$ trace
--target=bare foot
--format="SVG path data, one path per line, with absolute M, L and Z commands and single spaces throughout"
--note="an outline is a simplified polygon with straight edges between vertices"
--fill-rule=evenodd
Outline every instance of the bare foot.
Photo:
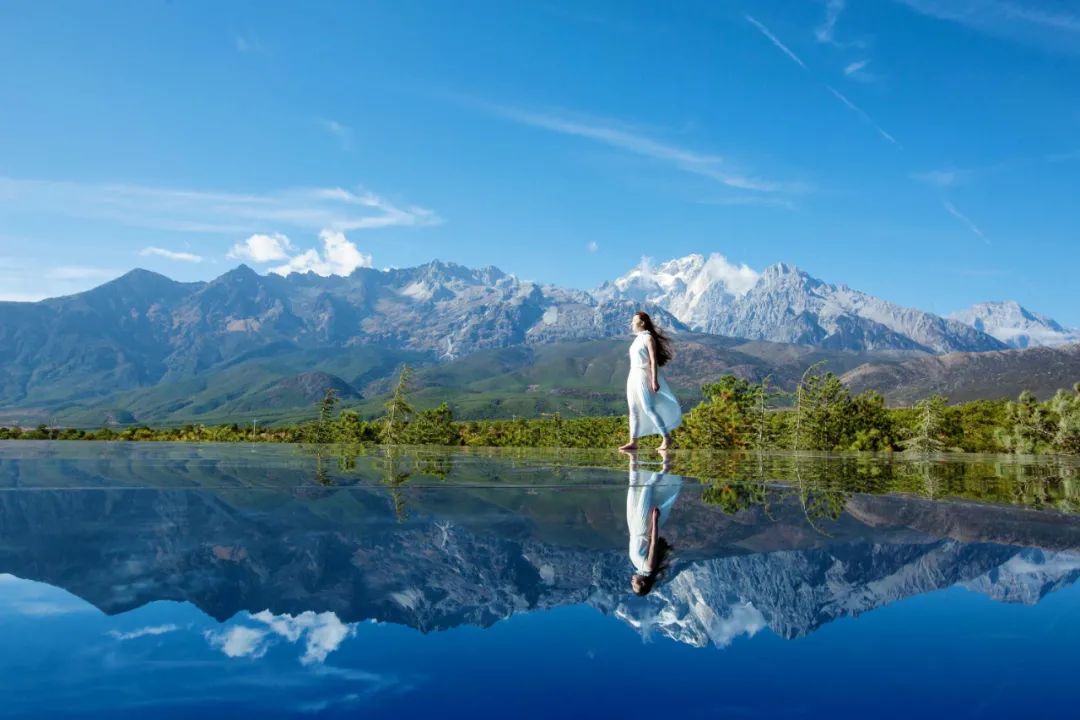
M 664 436 L 662 443 L 656 448 L 660 452 L 665 452 L 671 448 L 671 440 L 669 436 Z
M 629 451 L 636 450 L 637 448 L 636 442 L 630 442 L 623 445 L 618 448 L 618 450 L 623 451 Z

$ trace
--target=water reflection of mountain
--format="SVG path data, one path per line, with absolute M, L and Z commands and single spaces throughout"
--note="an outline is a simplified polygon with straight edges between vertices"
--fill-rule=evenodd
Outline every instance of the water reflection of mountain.
M 517 612 L 585 602 L 646 632 L 657 632 L 694 645 L 726 644 L 732 637 L 767 626 L 785 638 L 803 635 L 836 618 L 857 614 L 910 596 L 959 584 L 998 600 L 1031 603 L 1080 577 L 1080 519 L 1056 513 L 971 504 L 945 504 L 901 496 L 853 496 L 839 520 L 809 523 L 795 496 L 779 494 L 769 505 L 730 515 L 704 503 L 696 486 L 684 492 L 666 529 L 678 552 L 669 579 L 646 599 L 629 596 L 623 488 L 561 489 L 435 487 L 405 488 L 408 512 L 401 518 L 387 490 L 379 488 L 234 489 L 172 489 L 14 490 L 0 492 L 0 571 L 62 587 L 113 615 L 163 598 L 190 601 L 220 621 L 241 611 L 283 613 L 332 611 L 346 623 L 371 618 L 431 631 L 467 624 L 487 626 Z M 202 479 L 197 486 L 235 487 L 235 478 Z

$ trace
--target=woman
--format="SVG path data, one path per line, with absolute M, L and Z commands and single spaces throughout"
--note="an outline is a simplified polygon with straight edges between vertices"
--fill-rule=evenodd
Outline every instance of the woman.
M 636 336 L 629 349 L 630 365 L 626 388 L 629 411 L 629 427 L 630 441 L 618 449 L 626 451 L 637 449 L 636 439 L 641 436 L 659 433 L 663 438 L 658 450 L 665 451 L 671 446 L 670 432 L 681 423 L 681 407 L 659 370 L 672 356 L 670 341 L 653 323 L 649 315 L 639 310 L 631 319 L 631 330 Z
M 630 583 L 634 593 L 642 597 L 650 593 L 666 570 L 672 548 L 666 539 L 660 536 L 660 530 L 670 514 L 681 489 L 683 479 L 677 475 L 667 475 L 671 467 L 665 453 L 661 471 L 649 473 L 648 477 L 643 478 L 635 457 L 631 455 L 626 509 L 629 538 L 629 558 L 636 571 L 631 576 Z

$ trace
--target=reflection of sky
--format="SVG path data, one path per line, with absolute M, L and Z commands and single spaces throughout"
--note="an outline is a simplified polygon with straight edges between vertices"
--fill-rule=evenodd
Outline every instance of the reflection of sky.
M 691 647 L 654 635 L 649 643 L 619 620 L 582 605 L 517 615 L 486 630 L 468 626 L 425 635 L 401 626 L 369 622 L 349 625 L 330 613 L 275 615 L 268 612 L 242 613 L 221 625 L 190 604 L 160 601 L 111 618 L 59 588 L 0 575 L 0 677 L 6 678 L 2 714 L 52 716 L 60 708 L 78 708 L 88 717 L 144 717 L 149 703 L 155 703 L 154 717 L 229 714 L 241 707 L 262 717 L 312 716 L 415 717 L 445 716 L 504 717 L 512 705 L 515 717 L 621 717 L 643 702 L 680 717 L 726 715 L 774 716 L 779 708 L 799 717 L 906 717 L 910 715 L 1004 717 L 1069 714 L 1073 651 L 1080 640 L 1080 587 L 1053 592 L 1036 605 L 1005 604 L 960 588 L 922 595 L 826 625 L 807 637 L 787 641 L 758 628 L 758 620 L 748 608 L 724 649 Z

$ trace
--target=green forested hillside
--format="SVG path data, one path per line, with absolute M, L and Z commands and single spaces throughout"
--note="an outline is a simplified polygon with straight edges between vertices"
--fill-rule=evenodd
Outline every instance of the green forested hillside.
M 625 412 L 625 380 L 628 364 L 625 337 L 482 350 L 453 361 L 434 364 L 422 353 L 393 351 L 371 346 L 284 352 L 264 348 L 198 377 L 167 380 L 150 387 L 113 394 L 98 400 L 0 412 L 0 422 L 30 425 L 40 422 L 81 427 L 143 423 L 153 424 L 283 422 L 310 417 L 312 404 L 329 386 L 334 388 L 346 407 L 352 407 L 363 417 L 379 416 L 396 369 L 405 361 L 419 366 L 414 381 L 414 400 L 418 407 L 432 407 L 445 401 L 461 419 L 531 417 L 556 412 L 568 417 Z M 701 400 L 701 386 L 729 373 L 757 382 L 771 376 L 774 386 L 792 388 L 808 365 L 823 360 L 826 368 L 840 373 L 880 356 L 766 342 L 750 342 L 717 336 L 681 333 L 676 339 L 676 357 L 664 371 L 687 408 Z

